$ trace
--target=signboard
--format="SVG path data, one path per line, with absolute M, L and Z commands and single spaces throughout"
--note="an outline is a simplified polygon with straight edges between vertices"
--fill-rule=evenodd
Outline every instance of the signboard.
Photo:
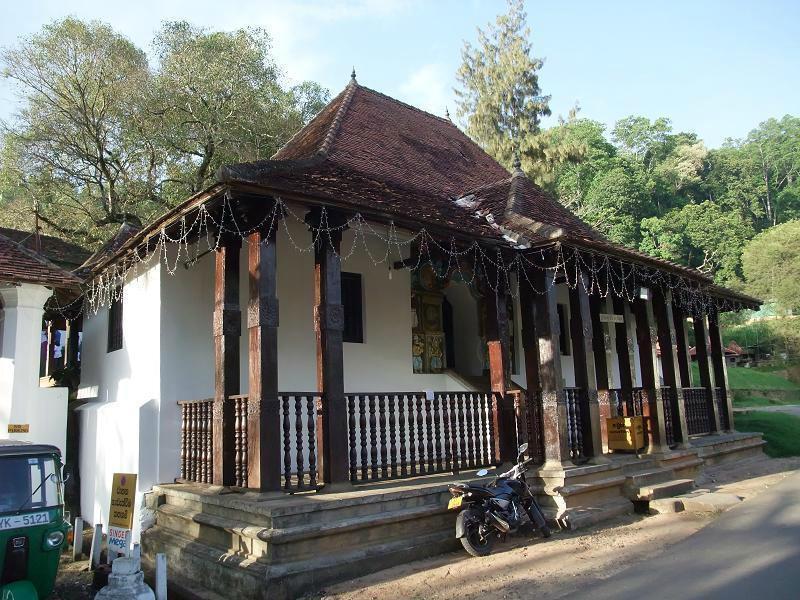
M 120 554 L 127 555 L 129 550 L 129 545 L 131 530 L 132 529 L 109 526 L 107 541 L 108 551 L 110 555 L 113 553 L 118 555 Z
M 8 433 L 29 433 L 30 425 L 26 423 L 27 424 L 8 424 Z
M 625 417 L 611 418 L 607 419 L 608 448 L 612 450 L 638 450 L 644 446 L 644 435 L 642 417 L 638 416 L 634 417 Z
M 624 323 L 624 315 L 611 314 L 605 313 L 601 313 L 599 316 L 601 323 Z
M 125 529 L 131 529 L 133 524 L 134 507 L 137 476 L 136 474 L 114 473 L 113 478 L 110 506 L 109 519 L 109 526 Z

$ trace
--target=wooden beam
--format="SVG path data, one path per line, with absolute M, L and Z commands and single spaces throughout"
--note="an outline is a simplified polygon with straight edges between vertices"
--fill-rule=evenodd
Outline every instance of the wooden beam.
M 339 254 L 343 229 L 335 229 L 317 239 L 315 250 L 314 291 L 315 299 L 314 322 L 317 346 L 317 385 L 322 397 L 317 414 L 318 457 L 317 463 L 324 485 L 337 487 L 349 481 L 349 457 L 347 409 L 344 394 L 343 348 L 344 312 L 341 294 L 341 263 Z M 326 220 L 322 219 L 322 208 L 313 208 L 306 217 L 306 221 L 313 229 L 325 223 L 331 228 L 346 224 L 346 217 L 328 210 Z
M 692 387 L 692 377 L 691 362 L 689 354 L 689 348 L 686 315 L 676 302 L 672 302 L 673 316 L 673 321 L 676 332 L 678 367 L 678 371 L 681 388 L 687 388 Z
M 241 313 L 239 299 L 239 273 L 241 241 L 235 238 L 224 240 L 215 254 L 215 298 L 213 322 L 215 357 L 215 394 L 212 413 L 213 417 L 213 481 L 215 485 L 232 486 L 235 482 L 235 417 L 233 403 L 225 400 L 230 396 L 240 394 L 240 357 Z
M 249 389 L 247 419 L 248 453 L 248 487 L 264 491 L 279 491 L 281 486 L 281 436 L 278 391 L 278 342 L 279 308 L 277 293 L 277 255 L 276 228 L 272 227 L 268 239 L 264 231 L 255 231 L 248 236 L 248 330 L 249 344 L 248 363 Z
M 539 369 L 538 340 L 535 325 L 534 291 L 526 281 L 520 285 L 521 339 L 523 351 L 526 377 L 526 388 L 527 401 L 524 407 L 528 429 L 528 444 L 534 447 L 529 452 L 529 456 L 536 456 L 540 461 L 544 459 L 543 454 L 541 388 Z
M 624 315 L 624 319 L 622 323 L 615 324 L 615 345 L 617 356 L 618 367 L 620 375 L 620 387 L 624 394 L 630 394 L 634 386 L 635 373 L 634 360 L 634 355 L 632 346 L 633 340 L 629 332 L 632 322 L 628 301 L 624 297 L 614 296 L 612 302 L 614 313 Z
M 669 399 L 672 412 L 675 443 L 684 447 L 688 446 L 689 441 L 682 397 L 682 389 L 679 370 L 678 339 L 673 316 L 672 291 L 653 290 L 653 304 L 657 327 L 657 332 L 661 357 L 661 366 L 665 385 L 673 390 Z

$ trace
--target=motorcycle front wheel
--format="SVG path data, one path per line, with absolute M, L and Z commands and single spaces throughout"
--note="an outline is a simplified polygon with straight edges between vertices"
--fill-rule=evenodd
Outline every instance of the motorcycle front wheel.
M 481 537 L 481 522 L 477 520 L 470 520 L 466 525 L 464 534 L 460 539 L 465 550 L 471 555 L 475 557 L 481 557 L 488 556 L 491 552 L 495 539 L 493 532 L 489 532 L 485 537 Z

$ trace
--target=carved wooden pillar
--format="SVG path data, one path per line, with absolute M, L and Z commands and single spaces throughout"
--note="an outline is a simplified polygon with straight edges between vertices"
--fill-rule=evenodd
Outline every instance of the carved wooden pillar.
M 593 345 L 592 322 L 590 308 L 589 297 L 583 285 L 579 282 L 574 289 L 569 290 L 570 310 L 570 328 L 573 350 L 574 367 L 576 386 L 584 390 L 583 401 L 581 408 L 581 425 L 583 432 L 585 452 L 595 458 L 602 457 L 602 440 L 600 430 L 600 414 L 597 396 L 597 377 Z
M 344 311 L 341 293 L 341 262 L 339 253 L 343 229 L 333 229 L 328 233 L 318 236 L 315 251 L 314 291 L 315 297 L 314 322 L 317 346 L 317 385 L 322 397 L 317 413 L 317 463 L 323 482 L 329 486 L 347 483 L 349 479 L 348 419 L 344 391 L 343 350 Z M 306 222 L 313 228 L 324 226 L 334 228 L 342 226 L 346 223 L 346 218 L 329 210 L 324 220 L 322 209 L 316 208 L 307 213 Z
M 715 404 L 718 413 L 724 413 L 719 415 L 720 430 L 734 431 L 732 396 L 729 386 L 726 362 L 719 323 L 719 313 L 715 310 L 709 314 L 708 326 L 711 348 L 711 362 L 713 370 L 713 376 L 716 387 L 722 396 L 720 405 Z
M 544 290 L 544 294 L 535 294 L 534 301 L 535 329 L 538 343 L 539 375 L 541 388 L 543 432 L 545 456 L 545 468 L 554 468 L 559 469 L 574 465 L 571 461 L 567 428 L 568 424 L 566 399 L 563 387 L 559 338 L 559 325 L 555 281 L 555 273 L 549 270 L 544 272 L 538 271 L 530 274 L 537 290 Z
M 510 372 L 509 331 L 509 317 L 507 313 L 508 297 L 503 277 L 498 278 L 490 277 L 490 280 L 499 281 L 497 292 L 487 285 L 486 300 L 486 319 L 485 328 L 488 348 L 491 386 L 493 393 L 494 459 L 497 463 L 513 462 L 516 457 L 517 442 L 514 415 L 513 398 L 505 396 L 509 385 L 508 376 Z
M 664 408 L 672 411 L 672 415 L 665 415 L 665 419 L 671 416 L 674 435 L 674 444 L 688 445 L 688 434 L 682 398 L 682 388 L 680 384 L 678 369 L 678 347 L 677 336 L 673 319 L 672 294 L 670 290 L 663 292 L 655 290 L 653 296 L 653 307 L 656 319 L 659 345 L 661 352 L 661 365 L 665 386 L 672 389 L 666 392 L 674 395 L 668 396 L 668 403 Z
M 707 413 L 709 417 L 711 433 L 715 433 L 720 431 L 720 422 L 716 403 L 714 400 L 714 382 L 713 373 L 710 367 L 710 358 L 708 352 L 707 320 L 705 315 L 695 316 L 693 318 L 695 337 L 696 360 L 697 360 L 700 379 L 700 386 L 706 389 Z
M 643 404 L 643 415 L 647 422 L 647 429 L 649 446 L 648 453 L 663 453 L 669 450 L 666 441 L 663 407 L 661 400 L 660 382 L 658 378 L 657 333 L 653 311 L 653 300 L 636 299 L 633 304 L 636 323 L 637 340 L 639 351 L 643 393 L 645 397 Z
M 235 418 L 234 403 L 226 401 L 227 397 L 240 394 L 240 357 L 241 313 L 239 301 L 239 273 L 241 240 L 235 239 L 224 239 L 215 255 L 215 300 L 213 322 L 215 357 L 215 393 L 213 407 L 213 484 L 228 486 L 235 484 Z
M 609 390 L 612 382 L 611 357 L 607 347 L 608 340 L 600 319 L 606 300 L 598 295 L 591 295 L 589 300 L 592 334 L 592 344 L 596 375 L 599 434 L 602 452 L 608 453 L 608 445 L 607 419 L 611 417 L 610 394 Z
M 248 486 L 263 491 L 279 491 L 281 486 L 281 437 L 278 392 L 278 341 L 279 309 L 277 294 L 277 263 L 276 228 L 273 227 L 268 240 L 263 231 L 252 232 L 248 237 L 248 271 L 249 291 L 247 317 L 249 344 L 248 363 L 249 391 L 247 409 L 248 463 Z

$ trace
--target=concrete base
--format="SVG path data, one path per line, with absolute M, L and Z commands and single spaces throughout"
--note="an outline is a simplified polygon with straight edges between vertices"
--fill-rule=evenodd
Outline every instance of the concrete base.
M 153 561 L 157 552 L 166 552 L 176 590 L 200 590 L 196 597 L 272 599 L 294 598 L 335 581 L 344 580 L 428 556 L 461 548 L 454 536 L 455 512 L 447 512 L 447 484 L 457 479 L 463 481 L 476 480 L 475 473 L 462 473 L 460 477 L 444 475 L 349 487 L 341 492 L 284 495 L 249 493 L 220 494 L 208 486 L 181 484 L 155 486 L 145 502 L 156 515 L 156 525 L 142 534 L 142 545 L 145 563 Z M 735 460 L 742 454 L 760 453 L 763 442 L 758 435 L 734 434 L 693 441 L 693 448 L 660 455 L 608 455 L 608 464 L 541 468 L 527 473 L 548 520 L 567 530 L 590 526 L 633 510 L 634 506 L 688 491 L 704 461 Z

